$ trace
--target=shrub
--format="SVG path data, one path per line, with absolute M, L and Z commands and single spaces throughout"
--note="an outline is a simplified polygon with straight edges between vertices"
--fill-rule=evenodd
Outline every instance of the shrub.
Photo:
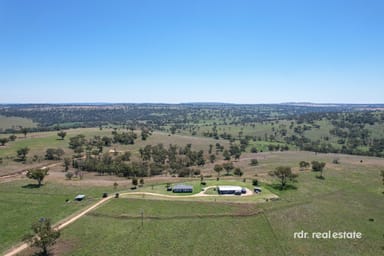
M 256 147 L 252 147 L 251 149 L 251 153 L 258 153 L 258 151 Z
M 71 172 L 66 172 L 65 177 L 69 180 L 71 180 L 74 174 Z
M 258 164 L 258 160 L 256 159 L 252 159 L 250 163 L 251 166 L 257 166 Z

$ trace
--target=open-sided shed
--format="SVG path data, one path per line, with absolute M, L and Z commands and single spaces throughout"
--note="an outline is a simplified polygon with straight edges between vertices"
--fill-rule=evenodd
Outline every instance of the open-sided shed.
M 174 186 L 173 187 L 172 191 L 175 193 L 192 193 L 193 191 L 193 186 L 189 185 L 182 184 L 178 184 Z

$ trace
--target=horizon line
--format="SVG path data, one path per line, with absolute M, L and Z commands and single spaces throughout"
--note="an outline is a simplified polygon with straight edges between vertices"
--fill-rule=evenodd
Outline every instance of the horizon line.
M 82 102 L 77 102 L 18 102 L 0 103 L 0 105 L 107 105 L 130 104 L 155 104 L 172 105 L 195 104 L 209 104 L 232 105 L 384 105 L 384 103 L 367 103 L 361 102 L 357 103 L 335 102 L 299 102 L 291 101 L 293 102 L 265 103 L 241 103 L 213 101 L 191 102 L 177 102 L 179 103 L 171 102 L 113 102 Z

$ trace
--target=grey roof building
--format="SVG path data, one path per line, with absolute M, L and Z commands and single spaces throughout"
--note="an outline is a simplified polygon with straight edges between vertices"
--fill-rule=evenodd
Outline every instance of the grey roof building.
M 182 184 L 178 184 L 174 186 L 173 187 L 172 191 L 175 193 L 192 193 L 193 191 L 193 186 L 189 185 Z

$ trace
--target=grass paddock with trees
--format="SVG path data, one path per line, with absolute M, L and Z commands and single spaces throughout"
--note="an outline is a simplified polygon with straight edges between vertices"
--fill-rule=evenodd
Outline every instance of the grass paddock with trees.
M 225 255 L 240 252 L 248 254 L 251 250 L 261 255 L 306 255 L 331 254 L 336 251 L 341 255 L 381 255 L 383 243 L 381 228 L 384 224 L 383 211 L 382 177 L 380 173 L 384 160 L 379 158 L 329 154 L 317 154 L 302 152 L 280 152 L 266 155 L 259 163 L 258 176 L 248 176 L 247 186 L 251 186 L 251 177 L 258 178 L 261 185 L 280 197 L 277 201 L 262 202 L 250 197 L 217 197 L 216 201 L 210 197 L 176 199 L 144 195 L 125 195 L 102 206 L 63 230 L 62 235 L 52 250 L 60 255 L 88 254 L 102 255 L 108 251 L 117 255 L 123 255 L 127 252 L 134 254 L 147 254 L 151 252 L 162 254 L 176 255 L 184 250 L 194 255 L 207 255 L 203 252 L 221 252 Z M 68 188 L 60 181 L 56 184 L 58 178 L 53 173 L 47 177 L 47 183 L 34 193 L 28 193 L 28 198 L 34 198 L 40 208 L 56 206 L 64 204 L 64 196 L 57 202 L 47 189 L 61 188 L 56 192 L 61 193 Z M 124 183 L 124 179 L 118 180 L 118 189 L 114 190 L 112 179 L 108 187 L 94 187 L 93 176 L 87 175 L 84 180 L 67 182 L 78 185 L 68 189 L 71 195 L 88 189 L 98 198 L 104 190 L 111 192 L 130 192 L 130 181 Z M 357 231 L 363 233 L 363 240 L 338 240 L 294 239 L 293 234 L 302 230 L 307 232 L 346 231 Z M 293 170 L 299 174 L 294 189 L 280 190 L 278 180 L 267 173 L 284 164 L 294 166 Z M 164 177 L 160 179 L 146 179 L 144 186 L 136 191 L 153 191 L 165 191 L 166 179 L 172 184 L 180 183 L 199 184 L 200 180 L 190 181 L 180 178 Z M 309 162 L 315 159 L 326 162 L 326 179 L 316 179 L 317 173 L 309 169 L 300 172 L 299 162 L 304 159 Z M 21 184 L 30 184 L 30 180 L 17 181 L 18 188 L 10 189 L 15 183 L 5 183 L 8 187 L 3 189 L 20 200 L 27 196 L 20 193 L 24 189 Z M 219 181 L 207 179 L 207 185 L 228 184 L 242 185 L 241 178 L 237 181 L 222 177 Z M 13 219 L 6 220 L 19 223 L 27 231 L 33 219 L 20 221 L 25 214 L 13 214 Z M 51 212 L 55 221 L 75 210 L 60 213 Z M 52 201 L 40 200 L 40 193 L 47 193 L 46 198 L 52 197 Z M 141 209 L 144 213 L 144 228 L 141 227 Z M 336 156 L 339 160 L 338 165 L 331 162 Z M 249 164 L 249 160 L 244 160 L 244 165 Z M 246 171 L 247 176 L 255 171 Z M 81 184 L 87 185 L 79 191 Z M 217 219 L 210 215 L 221 215 Z M 237 235 L 232 239 L 231 232 Z M 104 177 L 94 176 L 96 180 Z M 9 202 L 8 207 L 16 204 Z M 14 244 L 18 240 L 13 236 Z M 230 244 L 227 237 L 231 237 Z M 20 204 L 16 207 L 24 207 Z
M 36 112 L 21 109 L 13 110 L 15 115 L 38 115 L 42 123 L 21 127 L 15 120 L 12 131 L 0 135 L 4 144 L 0 146 L 0 176 L 48 166 L 49 171 L 41 186 L 21 175 L 11 178 L 0 178 L 1 199 L 0 226 L 4 228 L 0 232 L 0 253 L 19 243 L 36 220 L 42 217 L 51 219 L 53 224 L 100 200 L 103 193 L 120 193 L 120 198 L 113 199 L 64 229 L 52 252 L 58 255 L 127 255 L 177 255 L 187 252 L 193 255 L 238 254 L 255 255 L 381 255 L 384 250 L 383 183 L 381 174 L 384 164 L 384 159 L 372 156 L 380 156 L 384 153 L 382 126 L 384 114 L 376 109 L 370 111 L 329 109 L 330 113 L 322 113 L 323 109 L 285 106 L 204 106 L 199 108 L 184 106 L 157 106 L 153 108 L 143 105 L 102 109 L 118 120 L 113 124 L 104 123 L 92 128 L 60 129 L 91 124 L 74 120 L 65 120 L 65 127 L 51 121 L 62 117 L 40 110 Z M 262 193 L 248 197 L 216 196 L 213 190 L 206 191 L 207 196 L 189 197 L 207 186 L 236 185 L 252 189 L 255 183 L 263 189 Z M 359 240 L 295 239 L 294 232 L 351 231 L 361 232 L 363 237 Z M 173 184 L 185 183 L 194 186 L 194 193 L 177 195 L 165 189 L 166 183 Z M 84 170 L 72 165 L 71 158 L 74 156 L 93 161 L 98 169 Z M 88 114 L 89 109 L 75 106 L 71 111 L 74 117 L 92 122 L 93 115 Z M 78 152 L 76 147 L 68 148 L 71 137 L 83 134 L 86 142 Z M 293 181 L 281 186 L 282 177 L 272 173 L 284 169 Z M 77 194 L 86 194 L 86 200 L 79 202 L 71 201 Z M 137 117 L 136 122 L 126 123 L 126 114 Z M 28 150 L 25 156 L 16 152 L 26 146 Z M 170 143 L 176 146 L 172 160 Z M 34 251 L 28 250 L 20 255 L 30 255 Z M 128 176 L 119 171 L 128 168 Z M 141 192 L 161 194 L 161 196 L 145 194 Z M 275 194 L 279 198 L 270 200 Z M 65 113 L 65 109 L 56 113 Z M 109 139 L 101 140 L 106 135 Z

